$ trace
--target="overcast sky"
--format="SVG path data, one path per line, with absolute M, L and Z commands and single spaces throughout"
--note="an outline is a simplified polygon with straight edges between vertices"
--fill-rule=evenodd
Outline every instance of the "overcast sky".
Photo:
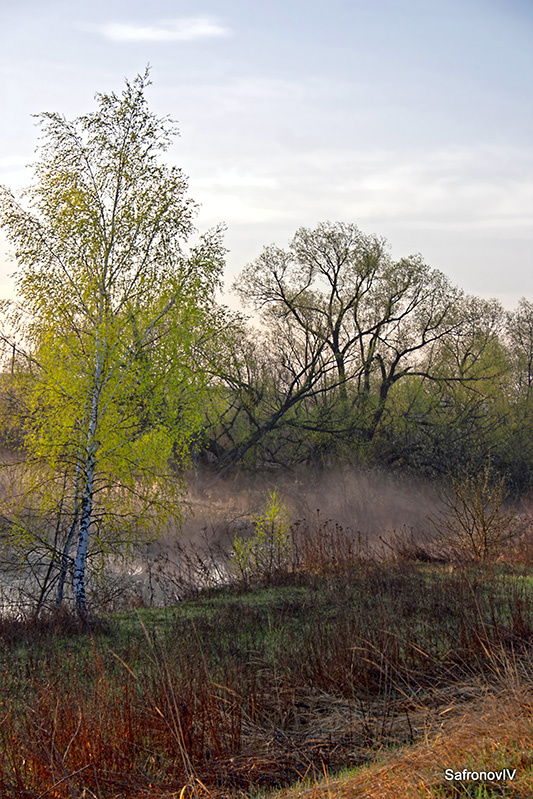
M 525 0 L 204 0 L 102 1 L 0 0 L 0 182 L 17 189 L 29 183 L 37 136 L 31 114 L 56 110 L 71 118 L 94 108 L 94 91 L 121 91 L 125 76 L 132 78 L 151 63 L 153 85 L 147 94 L 151 109 L 177 119 L 181 135 L 167 159 L 181 166 L 190 179 L 190 195 L 202 206 L 197 225 L 202 230 L 224 220 L 227 225 L 228 282 L 268 244 L 286 245 L 298 227 L 336 219 L 355 223 L 365 232 L 387 237 L 395 258 L 417 252 L 469 292 L 499 298 L 511 308 L 521 295 L 533 295 L 533 1 Z M 13 264 L 7 262 L 5 243 L 0 245 L 0 297 L 8 294 Z

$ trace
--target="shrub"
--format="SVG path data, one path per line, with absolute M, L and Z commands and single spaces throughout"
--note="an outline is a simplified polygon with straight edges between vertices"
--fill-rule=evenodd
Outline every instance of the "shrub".
M 441 535 L 443 541 L 456 556 L 482 561 L 487 561 L 501 554 L 502 548 L 519 532 L 514 510 L 505 508 L 506 495 L 503 478 L 493 477 L 489 463 L 483 471 L 475 474 L 465 474 L 452 478 L 451 490 L 443 496 L 444 507 L 436 516 L 430 519 Z
M 274 575 L 283 573 L 288 571 L 291 563 L 292 547 L 290 533 L 291 528 L 287 510 L 285 505 L 275 491 L 269 492 L 269 497 L 262 514 L 252 517 L 252 535 L 247 538 L 238 535 L 234 537 L 231 561 L 240 578 L 246 583 L 255 580 L 263 581 L 271 579 Z

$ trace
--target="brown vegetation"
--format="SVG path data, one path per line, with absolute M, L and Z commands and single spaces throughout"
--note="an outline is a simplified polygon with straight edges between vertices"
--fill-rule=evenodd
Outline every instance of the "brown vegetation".
M 453 701 L 438 713 L 434 722 L 428 729 L 423 741 L 399 752 L 381 753 L 376 764 L 363 768 L 354 774 L 337 779 L 327 777 L 312 788 L 288 790 L 276 795 L 277 799 L 456 799 L 467 797 L 512 797 L 516 799 L 529 799 L 533 794 L 533 698 L 530 681 L 517 680 L 510 687 L 505 679 L 499 687 L 481 692 L 481 696 L 469 701 Z M 444 770 L 451 767 L 455 770 L 488 771 L 509 768 L 511 772 L 516 768 L 515 780 L 496 781 L 446 780 Z
M 302 524 L 297 528 L 307 548 L 299 551 L 299 568 L 270 574 L 270 580 L 257 580 L 253 592 L 241 587 L 213 590 L 168 610 L 143 609 L 113 617 L 87 637 L 67 613 L 29 623 L 3 620 L 0 630 L 1 656 L 0 791 L 6 799 L 82 798 L 115 799 L 244 795 L 334 773 L 339 768 L 379 761 L 389 746 L 413 745 L 394 767 L 390 758 L 378 771 L 364 772 L 346 782 L 313 789 L 316 796 L 374 796 L 432 796 L 436 769 L 457 751 L 457 764 L 506 742 L 495 726 L 485 738 L 493 694 L 506 703 L 505 729 L 529 747 L 530 675 L 526 667 L 533 638 L 533 589 L 528 571 L 502 564 L 479 566 L 426 563 L 402 550 L 385 562 L 358 551 L 347 530 L 327 523 Z M 410 771 L 420 776 L 420 793 L 406 794 Z M 517 691 L 501 693 L 510 675 Z M 375 779 L 384 791 L 371 793 Z M 479 721 L 459 721 L 466 713 Z M 517 713 L 517 696 L 522 696 L 522 710 Z M 465 739 L 464 758 L 458 751 Z M 439 732 L 443 718 L 449 726 Z

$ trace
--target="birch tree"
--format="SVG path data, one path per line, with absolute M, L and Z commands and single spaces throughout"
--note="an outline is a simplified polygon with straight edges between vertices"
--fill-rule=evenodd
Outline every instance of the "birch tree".
M 177 131 L 172 120 L 155 116 L 147 106 L 145 91 L 150 82 L 148 72 L 127 83 L 122 94 L 96 94 L 97 110 L 70 121 L 55 112 L 39 115 L 42 136 L 34 182 L 21 201 L 5 188 L 1 195 L 1 221 L 15 250 L 18 299 L 8 310 L 18 336 L 18 349 L 25 354 L 25 403 L 20 422 L 27 459 L 63 487 L 62 499 L 68 496 L 69 512 L 65 535 L 57 552 L 57 598 L 61 601 L 66 572 L 71 565 L 76 610 L 83 619 L 87 616 L 86 565 L 92 539 L 103 536 L 105 509 L 111 507 L 124 530 L 133 519 L 157 519 L 159 514 L 179 511 L 179 483 L 175 468 L 185 461 L 191 440 L 201 422 L 202 395 L 207 379 L 201 367 L 204 342 L 217 333 L 213 314 L 214 292 L 220 280 L 224 255 L 220 229 L 202 236 L 195 247 L 184 249 L 192 233 L 196 206 L 187 196 L 187 181 L 180 169 L 161 164 L 161 155 L 167 151 Z M 42 479 L 33 484 L 36 504 L 43 508 L 47 501 Z

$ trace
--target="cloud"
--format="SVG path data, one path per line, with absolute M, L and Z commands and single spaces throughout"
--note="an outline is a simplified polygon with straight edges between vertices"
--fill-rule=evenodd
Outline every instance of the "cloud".
M 249 173 L 240 173 L 234 170 L 216 170 L 213 174 L 201 178 L 197 178 L 194 182 L 197 187 L 203 189 L 216 190 L 221 189 L 224 191 L 243 188 L 276 189 L 278 184 L 276 180 L 272 177 Z
M 202 38 L 227 36 L 231 34 L 231 30 L 220 25 L 210 18 L 206 17 L 188 17 L 178 19 L 162 20 L 153 25 L 146 26 L 133 24 L 111 23 L 102 26 L 100 30 L 106 38 L 116 41 L 189 41 Z

